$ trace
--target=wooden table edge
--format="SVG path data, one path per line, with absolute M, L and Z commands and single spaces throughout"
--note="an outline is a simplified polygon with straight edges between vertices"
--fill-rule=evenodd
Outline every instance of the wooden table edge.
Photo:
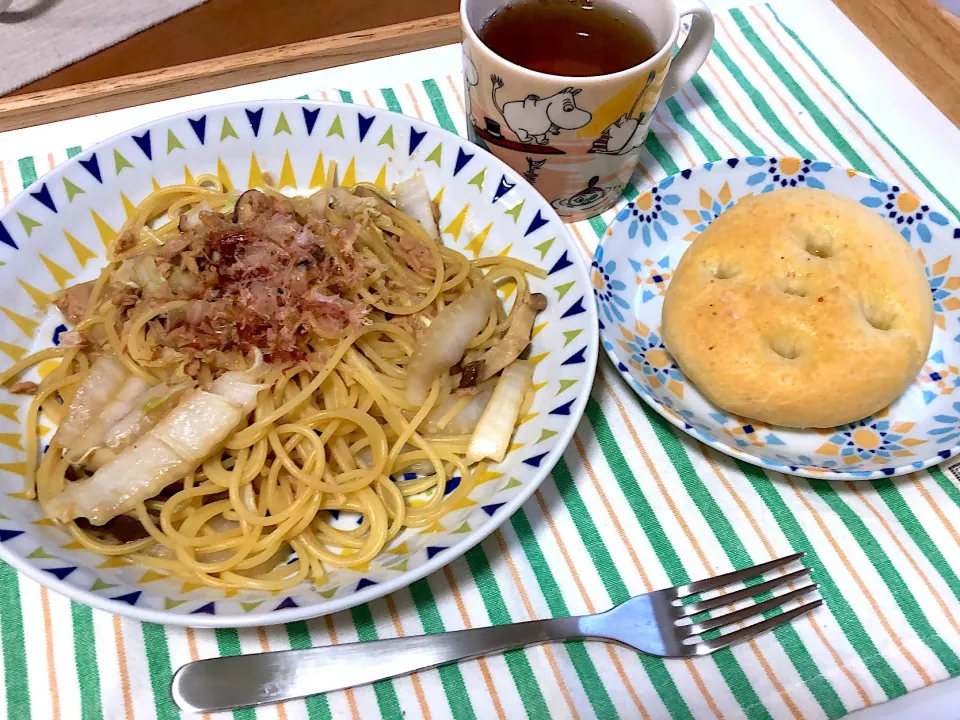
M 6 131 L 155 102 L 415 51 L 460 42 L 459 13 L 450 13 L 433 17 L 228 56 L 17 96 L 0 97 L 0 131 Z

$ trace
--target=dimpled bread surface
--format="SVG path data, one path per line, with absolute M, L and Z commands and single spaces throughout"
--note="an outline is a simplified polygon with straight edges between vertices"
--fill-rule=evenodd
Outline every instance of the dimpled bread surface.
M 823 190 L 789 189 L 745 198 L 713 222 L 684 253 L 664 297 L 662 331 L 665 344 L 686 377 L 712 402 L 729 413 L 771 424 L 795 428 L 828 427 L 854 422 L 882 410 L 903 393 L 923 366 L 930 346 L 934 313 L 931 294 L 920 257 L 882 217 L 853 200 Z

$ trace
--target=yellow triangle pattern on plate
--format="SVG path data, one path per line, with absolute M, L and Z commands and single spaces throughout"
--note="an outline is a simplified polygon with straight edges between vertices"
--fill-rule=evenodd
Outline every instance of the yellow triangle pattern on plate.
M 480 485 L 498 479 L 503 476 L 503 473 L 492 471 L 485 467 L 483 471 L 477 477 L 475 484 Z
M 179 592 L 182 594 L 188 593 L 194 590 L 198 589 L 203 586 L 200 583 L 184 582 Z
M 163 579 L 168 577 L 168 575 L 152 570 L 147 570 L 142 577 L 140 577 L 137 581 L 138 584 L 144 584 L 158 580 Z
M 111 248 L 117 236 L 117 232 L 98 215 L 95 211 L 91 210 L 91 215 L 93 219 L 99 235 L 104 246 L 107 250 Z
M 439 521 L 435 521 L 435 522 L 420 532 L 424 533 L 436 533 L 445 532 L 445 528 Z
M 385 162 L 379 172 L 374 183 L 378 187 L 382 189 L 386 189 L 386 174 L 387 166 Z
M 515 291 L 517 287 L 516 281 L 512 280 L 507 280 L 500 285 L 498 289 L 502 292 L 505 300 L 509 300 Z
M 473 253 L 475 258 L 480 256 L 487 237 L 492 227 L 493 223 L 491 222 L 482 230 L 465 246 L 465 250 Z
M 128 197 L 122 192 L 120 194 L 126 217 L 128 218 L 135 213 L 136 209 L 136 205 L 130 201 Z
M 528 361 L 536 366 L 540 362 L 549 355 L 549 351 L 548 351 L 541 354 L 528 358 Z
M 536 337 L 547 325 L 549 323 L 545 322 L 534 327 L 531 332 L 531 339 Z
M 81 267 L 84 268 L 88 260 L 95 258 L 96 254 L 94 253 L 68 232 L 65 229 L 63 232 L 69 244 Z
M 310 181 L 309 188 L 324 187 L 326 183 L 325 180 L 324 160 L 322 152 L 319 152 L 317 160 Z
M 195 185 L 195 178 L 188 166 L 184 165 L 184 185 Z
M 4 404 L 0 404 L 0 415 L 9 419 L 14 422 L 18 422 L 17 417 L 17 412 L 18 408 L 16 405 L 3 403 Z M 22 349 L 24 354 L 26 353 L 26 349 Z
M 521 418 L 518 423 L 518 427 L 530 421 L 539 416 L 540 412 L 532 412 L 534 413 L 529 413 Z M 516 447 L 520 447 L 519 445 Z
M 467 203 L 443 231 L 444 234 L 452 234 L 455 239 L 459 239 L 470 205 Z
M 281 188 L 286 187 L 296 188 L 297 184 L 289 152 L 287 150 L 283 160 L 279 182 Z
M 38 326 L 38 323 L 6 308 L 0 308 L 5 315 L 25 334 L 32 339 Z
M 356 184 L 356 180 L 355 157 L 352 155 L 343 177 L 342 184 L 348 187 Z
M 74 550 L 83 550 L 85 546 L 81 543 L 75 540 L 61 546 L 60 545 L 61 549 Z
M 235 187 L 221 158 L 218 157 L 217 168 L 217 175 L 224 190 L 228 192 L 234 189 Z
M 441 187 L 437 194 L 431 199 L 435 204 L 439 206 L 442 201 L 444 193 L 445 187 Z
M 27 469 L 26 462 L 15 462 L 13 463 L 4 463 L 0 464 L 0 471 L 8 472 L 22 476 L 25 476 Z
M 4 341 L 0 341 L 0 351 L 7 355 L 16 361 L 18 361 L 24 357 L 27 353 L 27 349 L 20 346 L 8 343 Z
M 35 287 L 27 283 L 20 278 L 17 278 L 18 282 L 24 290 L 34 302 L 38 308 L 42 308 L 46 307 L 49 301 L 49 295 Z
M 384 550 L 384 552 L 392 554 L 400 555 L 408 553 L 409 549 L 407 544 L 405 541 L 396 547 L 392 549 L 388 549 Z
M 524 443 L 511 443 L 508 449 L 508 453 L 511 453 L 522 448 L 527 444 Z
M 47 527 L 51 527 L 55 526 L 54 521 L 49 518 L 43 518 L 30 522 L 37 526 Z
M 251 153 L 250 166 L 248 181 L 248 188 L 256 188 L 264 186 L 264 182 L 262 172 L 256 157 L 255 153 Z
M 161 186 L 154 176 L 153 178 L 152 176 L 151 181 L 152 188 L 154 192 L 160 190 Z

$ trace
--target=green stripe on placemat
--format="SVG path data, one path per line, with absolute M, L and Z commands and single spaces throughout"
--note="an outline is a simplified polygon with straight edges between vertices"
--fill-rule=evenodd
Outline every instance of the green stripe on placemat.
M 179 717 L 179 713 L 170 701 L 170 689 L 172 678 L 172 670 L 166 633 L 163 626 L 153 623 L 144 623 L 141 625 L 143 636 L 144 644 L 147 649 L 147 656 L 157 716 L 158 720 L 175 719 Z
M 3 657 L 4 679 L 8 717 L 20 720 L 29 720 L 31 712 L 31 701 L 29 691 L 21 601 L 19 589 L 19 578 L 16 571 L 10 566 L 0 561 L 0 640 Z
M 311 648 L 313 644 L 307 624 L 302 620 L 285 625 L 291 650 L 305 650 Z M 332 720 L 332 715 L 327 697 L 325 694 L 311 696 L 305 699 L 309 720 Z
M 381 680 L 372 684 L 381 715 L 386 720 L 402 720 L 404 714 L 401 710 L 398 698 L 392 680 Z M 367 642 L 379 639 L 369 605 L 364 604 L 350 609 L 350 613 L 356 629 L 359 642 Z
M 80 710 L 82 720 L 96 720 L 102 717 L 100 680 L 97 665 L 96 640 L 93 624 L 92 610 L 86 606 L 71 600 L 70 606 L 72 619 L 74 640 L 74 655 L 80 693 Z

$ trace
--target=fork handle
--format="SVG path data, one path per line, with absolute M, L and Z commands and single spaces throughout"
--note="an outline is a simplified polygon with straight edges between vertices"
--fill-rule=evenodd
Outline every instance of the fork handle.
M 288 700 L 347 688 L 523 646 L 582 637 L 580 617 L 539 620 L 513 624 L 433 634 L 294 650 L 206 659 L 189 663 L 181 667 L 173 677 L 171 692 L 175 703 L 186 712 L 207 713 Z

